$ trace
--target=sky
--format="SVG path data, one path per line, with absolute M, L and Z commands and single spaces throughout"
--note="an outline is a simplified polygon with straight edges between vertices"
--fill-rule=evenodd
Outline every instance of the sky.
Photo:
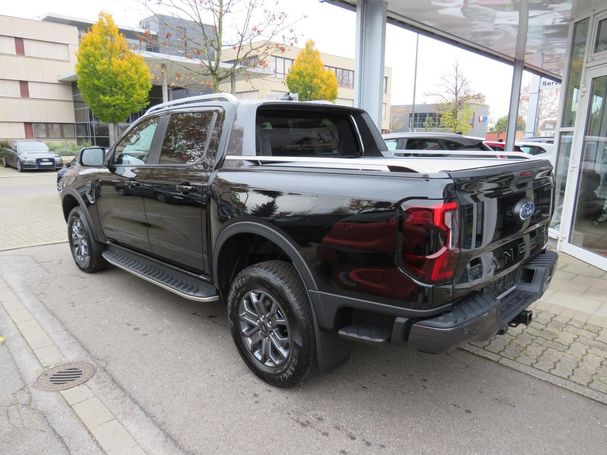
M 429 94 L 437 91 L 436 87 L 441 76 L 448 74 L 457 59 L 473 90 L 484 94 L 490 109 L 490 121 L 508 114 L 512 68 L 508 65 L 420 35 L 419 42 L 417 86 L 416 91 L 416 103 L 433 102 Z M 355 13 L 317 0 L 277 0 L 281 9 L 293 19 L 299 19 L 294 26 L 295 33 L 299 38 L 298 45 L 302 46 L 307 39 L 313 39 L 319 51 L 355 59 Z M 135 0 L 46 0 L 21 0 L 17 1 L 1 0 L 0 5 L 0 14 L 35 19 L 41 19 L 47 12 L 94 20 L 102 9 L 113 16 L 118 25 L 135 27 L 147 13 L 139 1 Z M 388 24 L 386 33 L 385 65 L 392 68 L 392 104 L 411 104 L 413 97 L 415 50 L 416 33 Z M 524 74 L 523 86 L 530 80 L 530 74 Z

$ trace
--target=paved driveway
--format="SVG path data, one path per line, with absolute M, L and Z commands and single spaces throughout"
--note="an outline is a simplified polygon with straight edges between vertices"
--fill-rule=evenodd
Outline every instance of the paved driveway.
M 0 251 L 29 246 L 60 242 L 67 239 L 66 229 L 61 210 L 60 201 L 56 189 L 56 173 L 49 171 L 33 171 L 18 173 L 15 169 L 0 167 Z

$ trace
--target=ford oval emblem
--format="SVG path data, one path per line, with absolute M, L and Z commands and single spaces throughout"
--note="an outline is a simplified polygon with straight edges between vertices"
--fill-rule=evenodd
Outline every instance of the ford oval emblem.
M 521 221 L 524 221 L 530 218 L 534 214 L 535 210 L 535 204 L 528 199 L 523 199 L 517 203 L 514 209 L 514 213 L 517 214 Z

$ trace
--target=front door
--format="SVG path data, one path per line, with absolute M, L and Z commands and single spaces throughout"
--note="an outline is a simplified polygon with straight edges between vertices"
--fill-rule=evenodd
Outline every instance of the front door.
M 607 97 L 607 68 L 603 67 L 588 70 L 585 83 L 586 90 L 581 101 L 581 117 L 577 124 L 576 134 L 578 138 L 572 155 L 566 196 L 569 200 L 564 204 L 571 209 L 564 214 L 564 221 L 568 227 L 567 240 L 562 249 L 566 252 L 607 270 Z
M 148 235 L 152 252 L 157 257 L 197 273 L 208 273 L 206 252 L 208 194 L 207 189 L 221 129 L 222 111 L 215 109 L 175 112 L 170 115 L 158 161 L 147 169 L 144 183 L 148 191 L 147 196 L 144 200 L 149 226 Z
M 114 147 L 110 154 L 108 166 L 109 172 L 99 173 L 98 190 L 96 201 L 97 209 L 104 234 L 111 240 L 119 244 L 145 252 L 149 252 L 150 248 L 147 233 L 147 220 L 143 201 L 143 197 L 147 195 L 148 191 L 144 184 L 144 178 L 147 166 L 159 147 L 159 141 L 161 117 L 152 117 L 136 124 L 128 132 Z

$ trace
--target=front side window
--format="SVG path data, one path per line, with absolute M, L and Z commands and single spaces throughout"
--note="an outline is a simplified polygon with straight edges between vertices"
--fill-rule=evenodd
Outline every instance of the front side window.
M 116 165 L 134 166 L 143 165 L 148 163 L 153 138 L 159 122 L 159 118 L 157 117 L 142 122 L 132 129 L 118 144 L 115 148 L 114 157 L 114 161 Z
M 203 112 L 195 112 L 171 114 L 170 120 L 167 129 L 161 150 L 160 159 L 160 164 L 190 164 L 199 161 L 205 157 L 209 148 L 210 143 L 214 142 L 219 137 L 215 127 L 217 115 L 216 111 L 205 111 Z

